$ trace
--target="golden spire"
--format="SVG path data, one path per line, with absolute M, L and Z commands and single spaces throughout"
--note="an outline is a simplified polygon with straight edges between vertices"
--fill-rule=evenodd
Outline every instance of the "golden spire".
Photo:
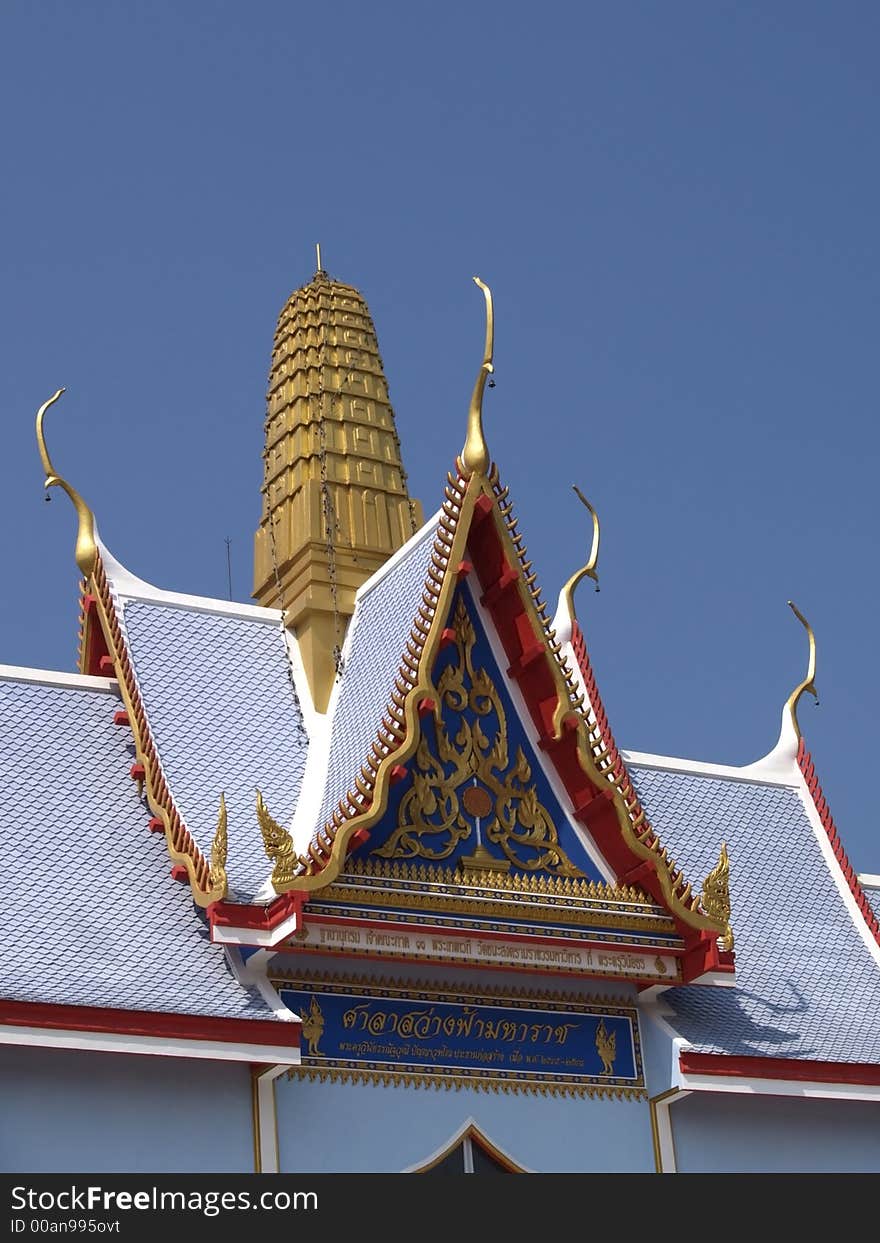
M 807 631 L 809 646 L 808 670 L 805 679 L 794 689 L 786 702 L 786 707 L 789 713 L 796 736 L 800 739 L 801 733 L 797 716 L 797 709 L 800 699 L 804 693 L 812 694 L 817 705 L 819 701 L 814 679 L 816 671 L 816 646 L 814 633 L 808 621 L 792 601 L 787 601 L 788 605 Z
M 482 419 L 482 404 L 484 391 L 487 380 L 494 370 L 493 362 L 494 342 L 494 315 L 491 289 L 476 275 L 473 280 L 484 293 L 486 304 L 486 334 L 483 358 L 471 399 L 469 410 L 466 441 L 460 458 L 466 474 L 484 474 L 488 471 L 490 460 L 483 432 Z
M 588 562 L 571 576 L 563 586 L 561 593 L 568 615 L 573 622 L 575 618 L 574 593 L 576 588 L 584 577 L 590 577 L 595 584 L 596 590 L 599 591 L 597 566 L 600 541 L 600 527 L 597 513 L 592 505 L 576 485 L 572 485 L 575 493 L 592 516 L 593 534 L 592 544 Z
M 44 483 L 46 489 L 57 486 L 66 492 L 73 504 L 77 514 L 78 528 L 75 550 L 76 563 L 86 578 L 93 572 L 97 559 L 97 551 L 93 513 L 75 489 L 62 477 L 57 473 L 51 461 L 45 439 L 43 425 L 45 413 L 60 397 L 66 390 L 61 388 L 39 408 L 36 417 L 36 433 L 40 456 L 46 477 Z
M 286 622 L 295 630 L 317 710 L 326 709 L 356 591 L 422 524 L 421 506 L 409 496 L 396 428 L 374 328 L 367 306 L 357 290 L 332 279 L 321 269 L 320 247 L 316 252 L 319 268 L 312 281 L 292 294 L 280 315 L 274 340 L 265 431 L 263 511 L 255 542 L 255 597 L 261 604 L 284 609 Z

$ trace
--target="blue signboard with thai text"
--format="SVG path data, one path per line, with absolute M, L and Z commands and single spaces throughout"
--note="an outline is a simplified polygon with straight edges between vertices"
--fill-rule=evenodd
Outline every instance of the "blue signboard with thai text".
M 478 1087 L 521 1087 L 545 1091 L 606 1091 L 629 1096 L 644 1089 L 636 1012 L 631 1006 L 551 994 L 529 996 L 482 992 L 449 993 L 401 982 L 370 985 L 367 981 L 303 976 L 276 978 L 275 984 L 285 1005 L 300 1016 L 303 1025 L 302 1066 L 322 1074 L 346 1072 L 360 1078 L 404 1078 L 418 1081 L 433 1077 L 460 1084 L 470 1080 Z

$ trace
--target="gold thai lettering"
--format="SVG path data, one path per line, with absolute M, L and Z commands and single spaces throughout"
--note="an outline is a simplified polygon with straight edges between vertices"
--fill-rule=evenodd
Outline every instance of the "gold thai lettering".
M 365 1031 L 372 1036 L 393 1035 L 402 1040 L 428 1040 L 440 1037 L 470 1037 L 474 1034 L 477 1039 L 515 1043 L 532 1042 L 565 1044 L 571 1032 L 578 1028 L 578 1023 L 551 1024 L 523 1023 L 515 1021 L 478 1016 L 472 1008 L 464 1007 L 450 1014 L 438 1014 L 435 1008 L 412 1010 L 402 1013 L 375 1009 L 372 1002 L 364 1002 L 351 1007 L 343 1013 L 342 1022 L 344 1029 Z
M 320 940 L 322 944 L 331 943 L 345 943 L 357 945 L 361 944 L 361 939 L 359 931 L 355 929 L 336 927 L 326 928 L 322 927 L 320 930 Z
M 643 972 L 647 969 L 644 958 L 625 953 L 601 953 L 596 955 L 598 968 L 612 971 L 616 973 Z

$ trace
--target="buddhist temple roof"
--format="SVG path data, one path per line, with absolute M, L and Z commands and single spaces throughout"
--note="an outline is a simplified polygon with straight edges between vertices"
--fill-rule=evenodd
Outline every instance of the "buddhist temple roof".
M 12 672 L 0 680 L 0 796 L 8 854 L 6 907 L 26 930 L 0 966 L 7 997 L 269 1019 L 262 999 L 236 983 L 207 929 L 220 911 L 228 928 L 248 905 L 264 921 L 264 948 L 291 934 L 283 920 L 339 875 L 347 858 L 377 831 L 394 781 L 415 780 L 406 768 L 440 696 L 431 674 L 443 647 L 458 643 L 453 600 L 467 600 L 483 628 L 506 692 L 555 787 L 554 796 L 600 880 L 639 887 L 644 899 L 663 908 L 697 967 L 679 977 L 728 986 L 667 989 L 655 1003 L 670 1029 L 699 1053 L 830 1062 L 880 1060 L 880 877 L 861 884 L 849 864 L 797 725 L 797 699 L 815 684 L 815 646 L 811 630 L 808 675 L 788 700 L 778 745 L 765 759 L 741 768 L 619 751 L 600 697 L 573 597 L 578 579 L 596 576 L 599 531 L 596 513 L 591 558 L 567 583 L 551 623 L 482 429 L 482 393 L 492 369 L 492 297 L 482 284 L 487 304 L 486 346 L 471 405 L 465 451 L 438 486 L 442 508 L 379 568 L 350 584 L 351 620 L 325 712 L 287 616 L 279 610 L 167 593 L 132 576 L 99 543 L 89 508 L 54 470 L 41 441 L 48 484 L 65 487 L 78 510 L 77 561 L 84 573 L 82 669 L 113 672 L 116 680 Z M 296 331 L 307 333 L 327 291 L 320 279 Z M 298 417 L 284 435 L 310 427 L 310 409 L 291 388 Z M 736 930 L 736 983 L 731 951 Z
M 162 771 L 181 819 L 204 855 L 209 854 L 217 822 L 220 793 L 224 793 L 228 814 L 227 868 L 234 897 L 249 901 L 265 884 L 270 870 L 255 821 L 255 787 L 259 786 L 290 820 L 297 806 L 308 752 L 308 732 L 288 661 L 295 658 L 295 642 L 281 630 L 281 614 L 275 610 L 164 592 L 132 576 L 101 547 L 112 599 Z M 308 691 L 302 690 L 308 712 Z
M 132 760 L 130 734 L 113 723 L 120 705 L 114 681 L 4 667 L 0 673 L 0 799 L 3 818 L 3 867 L 0 871 L 0 898 L 6 931 L 0 963 L 0 996 L 11 1001 L 267 1021 L 275 1016 L 257 992 L 240 986 L 230 971 L 223 948 L 211 944 L 206 920 L 194 906 L 188 886 L 171 879 L 163 837 L 148 831 L 149 812 L 138 799 L 128 772 Z
M 721 836 L 727 841 L 731 860 L 730 883 L 732 908 L 737 912 L 737 983 L 730 989 L 679 988 L 666 992 L 660 1000 L 668 1022 L 696 1050 L 729 1055 L 851 1062 L 880 1061 L 880 951 L 876 931 L 858 905 L 859 886 L 826 827 L 793 756 L 788 776 L 760 778 L 685 771 L 674 762 L 653 756 L 650 767 L 631 760 L 630 771 L 654 823 L 686 868 L 698 873 L 712 863 L 711 842 Z

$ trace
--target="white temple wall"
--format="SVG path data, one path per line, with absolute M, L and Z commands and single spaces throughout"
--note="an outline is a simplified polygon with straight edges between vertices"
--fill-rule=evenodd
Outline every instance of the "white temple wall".
M 536 1172 L 581 1172 L 654 1171 L 651 1125 L 647 1100 L 626 1100 L 476 1091 L 471 1089 L 393 1086 L 369 1083 L 322 1082 L 298 1075 L 293 1080 L 283 1076 L 275 1082 L 281 1170 L 291 1172 L 402 1172 L 425 1161 L 444 1148 L 465 1123 L 472 1120 L 489 1140 L 520 1165 Z
M 2 1045 L 0 1053 L 0 1169 L 8 1173 L 26 1172 L 97 1173 L 124 1172 L 176 1173 L 197 1171 L 250 1173 L 255 1169 L 250 1072 L 244 1063 Z
M 698 1092 L 673 1102 L 669 1110 L 678 1172 L 690 1173 L 717 1172 L 798 1173 L 823 1172 L 880 1172 L 880 1102 L 706 1092 Z

